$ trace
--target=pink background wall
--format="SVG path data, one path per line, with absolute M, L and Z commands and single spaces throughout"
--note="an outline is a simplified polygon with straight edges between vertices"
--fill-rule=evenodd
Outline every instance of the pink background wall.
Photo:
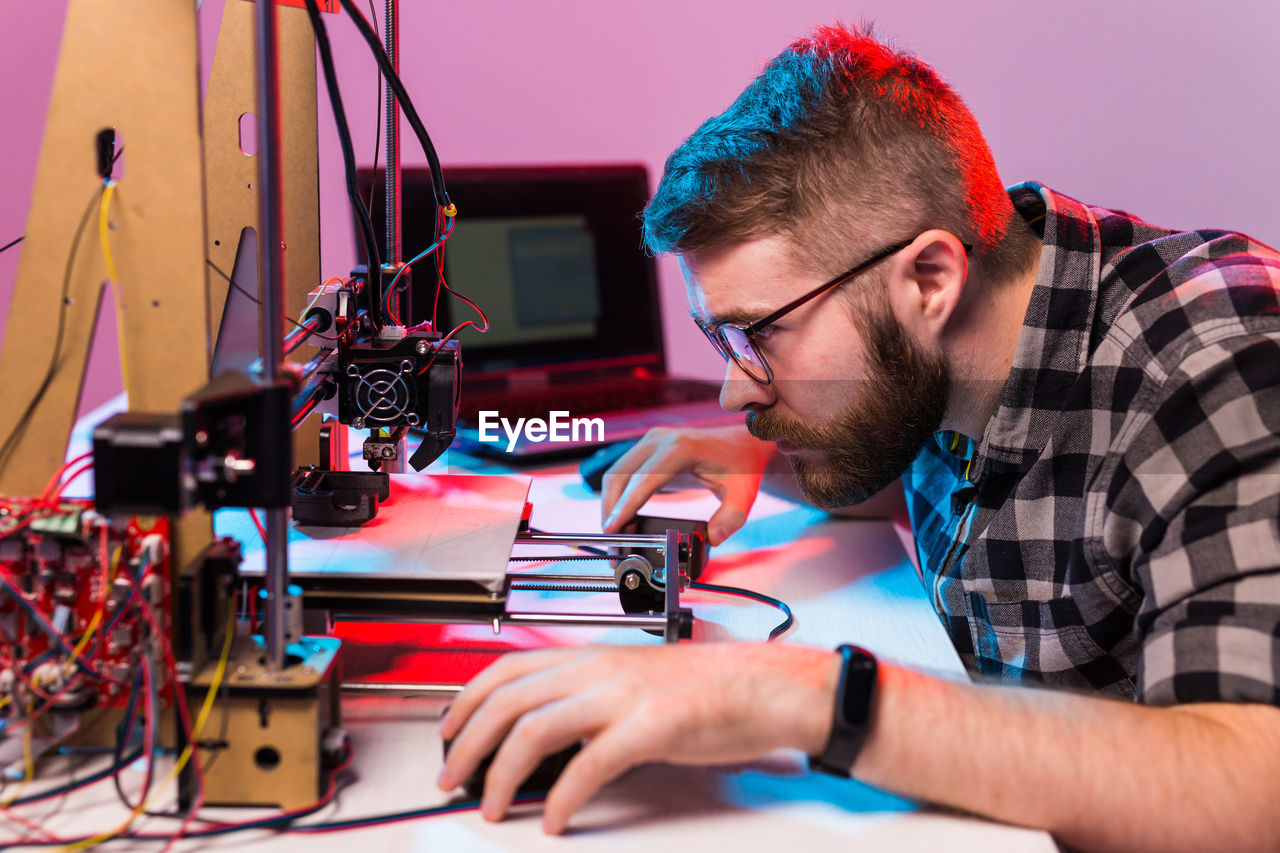
M 648 162 L 655 182 L 668 151 L 707 116 L 722 109 L 772 54 L 814 24 L 867 17 L 933 64 L 962 93 L 984 127 L 1006 183 L 1034 178 L 1087 201 L 1124 208 L 1157 223 L 1185 227 L 1230 227 L 1280 245 L 1280 212 L 1274 198 L 1280 183 L 1280 67 L 1272 53 L 1280 24 L 1280 4 L 1270 0 L 1083 0 L 1031 3 L 1020 0 L 584 0 L 465 0 L 453 2 L 402 2 L 403 74 L 446 165 L 624 160 Z M 23 230 L 65 8 L 61 1 L 0 0 L 0 246 Z M 326 102 L 322 97 L 320 136 L 324 274 L 343 274 L 355 257 L 338 146 Z M 329 19 L 359 162 L 372 158 L 375 68 L 349 21 Z M 687 320 L 683 291 L 672 262 L 662 262 L 667 349 L 678 373 L 715 377 L 721 365 Z M 100 329 L 82 408 L 94 405 L 120 389 L 113 330 L 107 322 Z M 205 0 L 200 16 L 207 66 L 224 0 Z M 0 254 L 0 305 L 7 306 L 19 252 Z M 425 162 L 407 127 L 403 137 L 406 166 Z

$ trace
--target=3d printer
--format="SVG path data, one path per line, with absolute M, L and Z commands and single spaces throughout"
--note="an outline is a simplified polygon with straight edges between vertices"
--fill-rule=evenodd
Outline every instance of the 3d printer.
M 132 720 L 131 685 L 147 680 L 173 696 L 162 708 L 175 719 L 185 804 L 272 804 L 291 809 L 316 800 L 328 768 L 340 760 L 338 641 L 305 632 L 336 617 L 522 624 L 626 625 L 660 633 L 668 643 L 690 635 L 691 614 L 680 606 L 680 591 L 700 572 L 706 541 L 687 531 L 611 536 L 537 533 L 524 528 L 526 501 L 518 480 L 470 488 L 459 477 L 403 474 L 405 463 L 421 472 L 453 441 L 463 356 L 454 330 L 443 333 L 416 294 L 445 284 L 438 278 L 413 280 L 412 266 L 443 250 L 455 215 L 431 140 L 397 74 L 396 3 L 389 3 L 384 43 L 349 0 L 340 2 L 368 43 L 387 84 L 386 235 L 381 249 L 355 185 L 355 163 L 319 2 L 307 0 L 305 11 L 229 1 L 210 90 L 209 110 L 253 108 L 259 122 L 255 160 L 207 172 L 209 244 L 201 249 L 182 228 L 206 214 L 173 216 L 171 254 L 214 268 L 237 290 L 247 230 L 257 235 L 261 314 L 261 359 L 252 371 L 221 373 L 198 389 L 187 371 L 169 371 L 161 384 L 155 359 L 133 359 L 138 372 L 125 380 L 134 409 L 99 424 L 93 434 L 95 505 L 60 501 L 56 478 L 40 498 L 6 504 L 0 626 L 34 655 L 10 653 L 0 683 L 13 711 L 44 701 L 58 721 L 105 702 Z M 307 307 L 285 335 L 285 279 L 301 253 L 285 243 L 285 214 L 296 215 L 308 192 L 291 191 L 297 161 L 315 163 L 314 138 L 300 148 L 283 115 L 307 100 L 306 66 L 313 75 L 316 45 L 342 138 L 348 190 L 361 229 L 366 264 L 310 292 Z M 494 517 L 469 516 L 471 548 L 450 535 L 442 558 L 408 517 L 401 521 L 421 539 L 415 560 L 392 548 L 378 552 L 396 571 L 352 571 L 351 561 L 311 562 L 299 540 L 330 541 L 338 529 L 358 542 L 369 521 L 394 522 L 403 509 L 464 504 L 479 491 Z M 437 177 L 439 215 L 434 245 L 405 262 L 400 253 L 398 185 L 401 108 Z M 63 54 L 75 63 L 117 62 L 111 76 L 142 71 L 121 57 L 129 43 L 100 57 L 78 47 L 107 25 L 142 40 L 170 25 L 192 36 L 192 9 L 176 16 L 163 0 L 148 0 L 106 19 L 103 8 L 73 8 Z M 144 153 L 130 167 L 140 193 L 161 194 L 166 164 L 145 160 L 163 138 L 166 158 L 195 147 L 169 174 L 199 200 L 197 122 L 179 128 L 135 123 L 130 138 Z M 617 589 L 622 614 L 513 612 L 509 593 L 540 584 Z M 46 453 L 27 424 L 66 420 L 65 377 L 51 369 L 3 449 L 26 470 L 38 470 Z M 529 574 L 507 570 L 516 543 L 602 549 L 608 573 Z M 165 345 L 184 353 L 183 326 L 169 318 L 170 291 L 131 292 L 153 315 L 130 314 L 127 347 Z M 226 538 L 210 538 L 201 511 L 235 507 L 264 511 L 261 559 Z M 119 142 L 92 132 L 99 168 L 102 247 L 110 280 L 116 281 L 109 224 Z M 114 122 L 120 92 L 70 94 L 68 83 L 50 110 L 53 117 L 84 112 L 84 123 Z M 261 635 L 236 631 L 235 592 L 245 579 L 260 579 L 265 593 Z M 64 193 L 47 192 L 33 206 L 30 250 L 66 220 Z M 71 286 L 77 243 L 72 241 L 52 365 L 63 362 L 62 321 L 82 322 Z M 294 467 L 294 433 L 321 418 L 314 464 Z M 50 123 L 70 141 L 46 141 L 51 175 L 79 138 L 80 122 Z M 348 470 L 347 428 L 370 431 L 360 452 L 367 471 Z M 218 164 L 216 136 L 227 122 L 208 121 L 206 160 Z M 42 286 L 25 266 L 17 292 L 35 300 Z M 131 229 L 114 237 L 127 274 L 138 267 L 121 248 Z M 306 346 L 315 352 L 298 365 L 285 359 Z M 213 259 L 236 257 L 229 275 Z M 21 494 L 23 480 L 11 479 L 4 486 Z M 202 708 L 194 725 L 185 706 Z M 162 667 L 166 678 L 143 676 Z

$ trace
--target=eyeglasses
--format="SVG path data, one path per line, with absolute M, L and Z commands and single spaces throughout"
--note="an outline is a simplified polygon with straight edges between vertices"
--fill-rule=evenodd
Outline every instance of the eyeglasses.
M 866 271 L 879 262 L 904 249 L 914 241 L 914 239 L 895 244 L 883 250 L 761 319 L 747 325 L 720 323 L 710 327 L 695 319 L 698 326 L 721 355 L 727 360 L 731 359 L 745 374 L 758 383 L 768 385 L 773 381 L 773 372 L 762 352 L 754 343 L 758 333 L 784 316 L 821 295 Z M 973 250 L 969 244 L 963 244 L 966 252 Z

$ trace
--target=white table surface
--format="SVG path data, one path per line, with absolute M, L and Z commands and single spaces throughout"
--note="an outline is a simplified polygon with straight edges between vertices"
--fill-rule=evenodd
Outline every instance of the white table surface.
M 177 845 L 182 849 L 347 851 L 353 849 L 460 851 L 651 851 L 659 849 L 731 849 L 735 851 L 856 850 L 1056 851 L 1048 834 L 929 809 L 857 782 L 807 772 L 798 753 L 777 753 L 747 764 L 717 769 L 654 765 L 636 769 L 614 782 L 577 814 L 564 838 L 541 833 L 538 804 L 519 807 L 503 823 L 489 824 L 475 812 L 425 818 L 371 829 L 318 835 L 247 833 Z M 888 523 L 831 519 L 821 513 L 762 494 L 745 528 L 714 552 L 702 580 L 757 590 L 788 601 L 798 621 L 782 641 L 830 647 L 842 641 L 863 644 L 884 658 L 957 679 L 967 678 L 894 531 Z M 427 697 L 349 696 L 343 698 L 344 727 L 350 734 L 355 756 L 349 778 L 332 805 L 308 820 L 347 818 L 446 803 L 450 798 L 433 785 L 442 761 L 437 725 L 444 701 Z M 532 483 L 533 525 L 547 531 L 582 533 L 599 531 L 599 500 L 582 485 L 573 464 L 539 470 Z M 780 617 L 771 607 L 749 601 L 689 591 L 681 599 L 695 611 L 694 641 L 723 639 L 762 640 Z M 105 781 L 72 796 L 47 820 L 52 804 L 33 805 L 20 812 L 54 832 L 72 834 L 112 828 L 125 814 Z M 634 629 L 540 629 L 536 635 L 547 643 L 658 642 Z M 657 496 L 646 509 L 649 514 L 705 518 L 716 503 L 702 491 Z M 498 472 L 505 469 L 448 453 L 432 469 L 443 473 Z M 554 606 L 552 593 L 525 593 L 512 609 Z M 211 810 L 210 814 L 227 820 L 263 815 L 263 811 Z M 173 823 L 150 819 L 141 827 L 160 832 Z M 131 767 L 124 775 L 132 791 L 141 774 Z M 595 596 L 601 607 L 617 607 L 614 596 Z M 458 629 L 461 636 L 490 629 L 472 626 Z M 0 822 L 0 839 L 15 826 Z

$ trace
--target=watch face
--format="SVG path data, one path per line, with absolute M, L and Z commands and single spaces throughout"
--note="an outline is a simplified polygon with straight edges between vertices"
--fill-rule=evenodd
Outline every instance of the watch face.
M 856 730 L 863 730 L 869 725 L 871 711 L 871 696 L 875 685 L 876 673 L 876 662 L 874 657 L 862 650 L 853 650 L 846 666 L 845 687 L 842 698 L 842 714 L 846 725 Z

